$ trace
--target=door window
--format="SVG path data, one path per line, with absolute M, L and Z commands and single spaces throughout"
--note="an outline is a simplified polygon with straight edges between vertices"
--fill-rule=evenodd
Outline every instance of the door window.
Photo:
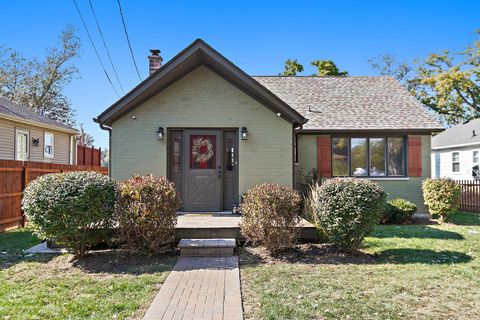
M 16 135 L 16 160 L 20 160 L 24 161 L 28 160 L 29 144 L 29 135 L 28 131 L 17 130 Z
M 214 135 L 190 135 L 190 169 L 215 169 L 216 143 L 215 138 L 217 137 Z
M 225 170 L 228 171 L 234 171 L 235 161 L 235 150 L 234 139 L 232 138 L 227 138 L 225 142 L 225 147 L 226 151 L 225 158 Z
M 172 132 L 173 137 L 172 146 L 172 167 L 173 173 L 180 173 L 181 171 L 181 159 L 182 139 L 182 133 L 180 132 Z

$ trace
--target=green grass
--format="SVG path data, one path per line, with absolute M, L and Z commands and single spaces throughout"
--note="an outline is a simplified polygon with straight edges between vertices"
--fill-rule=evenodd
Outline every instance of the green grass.
M 309 262 L 296 263 L 292 261 L 279 260 L 272 263 L 258 262 L 244 263 L 241 267 L 242 287 L 248 318 L 259 319 L 456 319 L 480 319 L 480 279 L 480 237 L 479 214 L 458 213 L 448 218 L 448 223 L 436 225 L 378 226 L 372 235 L 365 240 L 363 251 L 372 255 L 371 259 L 345 262 L 340 259 L 332 259 L 321 262 Z
M 164 281 L 176 260 L 175 256 L 165 256 L 149 257 L 129 255 L 121 251 L 99 251 L 81 260 L 74 260 L 71 255 L 24 255 L 23 250 L 40 242 L 28 230 L 15 230 L 0 235 L 0 319 L 121 319 L 140 318 L 158 290 L 159 285 Z

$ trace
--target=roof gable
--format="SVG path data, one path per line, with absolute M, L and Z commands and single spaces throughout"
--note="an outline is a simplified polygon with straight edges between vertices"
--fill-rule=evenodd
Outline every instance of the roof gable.
M 207 44 L 202 39 L 198 39 L 190 45 L 120 99 L 102 113 L 94 120 L 102 124 L 110 125 L 117 119 L 126 113 L 133 109 L 171 85 L 201 65 L 204 65 L 238 88 L 246 93 L 274 112 L 278 113 L 293 124 L 298 125 L 305 123 L 307 120 L 297 111 L 247 74 Z

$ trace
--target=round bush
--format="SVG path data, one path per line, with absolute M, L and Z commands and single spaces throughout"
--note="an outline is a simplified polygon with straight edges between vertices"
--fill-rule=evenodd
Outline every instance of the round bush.
M 406 223 L 410 221 L 412 216 L 415 212 L 417 210 L 417 206 L 413 203 L 407 200 L 399 198 L 397 198 L 387 202 L 384 214 L 382 218 L 381 222 L 385 224 L 391 223 L 393 224 Z
M 101 241 L 109 240 L 115 206 L 117 190 L 117 184 L 107 176 L 94 172 L 70 172 L 66 173 L 50 174 L 39 177 L 30 183 L 25 190 L 22 202 L 24 211 L 35 232 L 40 238 L 52 240 L 57 243 L 66 247 L 76 255 L 82 258 L 90 247 Z
M 375 224 L 379 222 L 382 211 L 385 205 L 386 194 L 379 185 L 369 180 L 353 178 L 336 178 L 325 181 L 318 190 L 318 201 L 316 208 L 317 220 L 331 242 L 333 242 L 340 250 L 347 251 L 351 251 L 358 248 L 363 238 L 371 232 Z
M 122 243 L 131 251 L 146 253 L 151 254 L 159 251 L 172 244 L 175 239 L 175 227 L 177 220 L 177 210 L 180 206 L 180 200 L 172 182 L 170 182 L 164 177 L 157 178 L 152 175 L 145 176 L 135 176 L 120 185 L 120 192 L 116 215 L 118 241 Z
M 281 185 L 265 183 L 254 187 L 244 196 L 244 200 L 241 207 L 242 211 L 241 232 L 247 242 L 253 245 L 264 245 L 269 251 L 274 252 L 294 245 L 297 237 L 297 229 L 296 227 L 300 220 L 299 213 L 301 199 L 298 193 L 292 189 Z
M 432 215 L 439 215 L 444 218 L 449 214 L 457 211 L 460 205 L 461 191 L 461 186 L 449 178 L 442 179 L 428 179 L 424 180 L 422 187 L 425 204 L 428 206 L 429 210 Z

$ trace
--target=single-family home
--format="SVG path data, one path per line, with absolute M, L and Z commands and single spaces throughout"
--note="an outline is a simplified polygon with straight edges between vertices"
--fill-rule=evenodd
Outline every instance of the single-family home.
M 480 119 L 475 119 L 448 129 L 432 138 L 432 176 L 436 178 L 441 178 L 448 177 L 457 180 L 472 180 L 480 178 L 479 163 L 480 165 Z
M 400 197 L 413 201 L 424 212 L 421 184 L 423 179 L 430 177 L 430 152 L 431 134 L 444 129 L 403 86 L 391 77 L 309 76 L 250 76 L 206 43 L 199 38 L 164 65 L 157 49 L 149 56 L 150 76 L 94 119 L 110 134 L 111 166 L 110 174 L 114 179 L 123 180 L 134 174 L 151 174 L 168 177 L 175 185 L 180 194 L 184 211 L 217 211 L 230 210 L 241 201 L 241 196 L 255 185 L 267 182 L 295 187 L 299 174 L 314 169 L 324 178 L 349 176 L 375 180 L 384 188 L 391 198 Z
M 41 115 L 26 107 L 15 104 L 4 98 L 0 98 L 0 159 L 43 162 L 63 164 L 75 164 L 76 158 L 76 138 L 79 132 L 75 129 L 58 121 L 53 120 Z

